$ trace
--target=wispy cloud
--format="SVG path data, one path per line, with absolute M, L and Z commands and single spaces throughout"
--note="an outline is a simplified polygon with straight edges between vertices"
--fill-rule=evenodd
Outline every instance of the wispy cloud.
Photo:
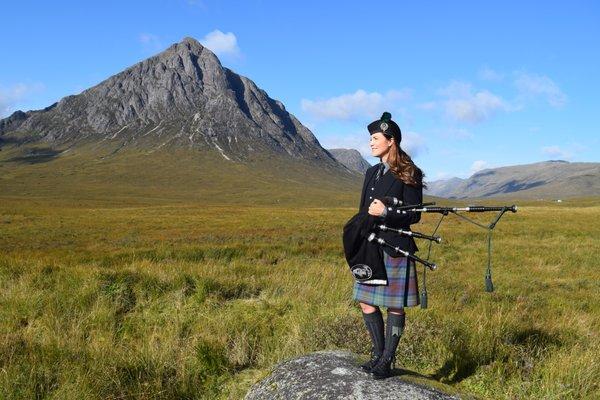
M 487 168 L 490 168 L 490 164 L 486 161 L 482 160 L 477 160 L 472 163 L 472 164 L 470 168 L 470 173 L 471 175 L 479 171 L 483 170 Z
M 222 56 L 224 55 L 238 57 L 242 54 L 237 43 L 237 39 L 234 33 L 231 32 L 225 33 L 219 30 L 215 30 L 208 33 L 200 42 L 218 56 Z
M 360 89 L 353 93 L 346 94 L 326 99 L 313 100 L 301 99 L 301 106 L 302 110 L 318 120 L 351 120 L 365 117 L 374 118 L 378 117 L 383 110 L 395 110 L 399 102 L 411 98 L 411 91 L 407 89 L 401 90 L 391 90 L 383 94 L 378 92 L 367 92 L 364 90 Z
M 326 149 L 341 148 L 358 150 L 365 159 L 370 158 L 370 151 L 368 133 L 362 132 L 357 132 L 344 135 L 328 135 L 319 140 L 320 144 Z
M 28 98 L 32 94 L 45 90 L 45 85 L 40 83 L 27 84 L 25 83 L 18 83 L 6 88 L 0 87 L 0 118 L 7 116 L 14 111 L 17 105 Z
M 572 143 L 565 146 L 552 145 L 550 146 L 544 146 L 540 149 L 541 153 L 553 159 L 559 159 L 566 160 L 570 161 L 574 159 L 576 155 L 587 150 L 587 147 L 582 145 L 578 143 Z
M 552 145 L 554 146 L 545 146 L 541 148 L 541 152 L 545 155 L 550 156 L 548 157 L 566 160 L 568 160 L 572 159 L 573 155 L 572 153 L 556 145 Z
M 483 122 L 491 117 L 499 111 L 505 110 L 509 109 L 507 103 L 500 97 L 487 90 L 474 91 L 471 84 L 458 81 L 453 81 L 447 86 L 438 90 L 438 94 L 447 98 L 443 103 L 446 116 L 458 122 L 475 123 Z
M 438 104 L 434 101 L 428 101 L 430 102 L 425 102 L 417 104 L 415 107 L 420 110 L 428 111 L 435 110 L 438 106 Z
M 523 72 L 517 72 L 514 83 L 521 96 L 526 98 L 543 97 L 550 106 L 557 108 L 564 106 L 567 101 L 567 97 L 553 80 L 544 75 L 531 74 Z
M 151 33 L 140 33 L 138 39 L 142 46 L 144 51 L 151 52 L 155 52 L 159 51 L 163 49 L 163 42 L 159 36 Z
M 441 180 L 446 180 L 455 177 L 455 174 L 450 173 L 445 171 L 440 171 L 436 172 L 432 180 L 430 181 Z
M 407 132 L 402 132 L 402 136 L 401 147 L 413 158 L 418 156 L 425 152 L 429 151 L 424 138 L 420 133 L 409 131 Z
M 487 89 L 476 89 L 471 83 L 462 81 L 452 81 L 447 85 L 437 90 L 436 93 L 439 98 L 432 101 L 423 102 L 415 105 L 415 109 L 436 112 L 442 112 L 451 122 L 473 124 L 485 122 L 500 112 L 511 112 L 524 110 L 528 104 L 539 98 L 543 99 L 551 106 L 556 108 L 561 107 L 567 102 L 567 97 L 553 80 L 544 75 L 533 74 L 515 70 L 511 75 L 514 94 L 509 100 Z M 485 66 L 479 71 L 478 75 L 481 80 L 492 81 L 502 81 L 508 75 L 497 71 Z M 509 89 L 504 84 L 504 89 Z
M 504 74 L 501 73 L 494 70 L 487 66 L 485 66 L 478 71 L 478 75 L 479 79 L 487 81 L 500 81 L 504 78 Z

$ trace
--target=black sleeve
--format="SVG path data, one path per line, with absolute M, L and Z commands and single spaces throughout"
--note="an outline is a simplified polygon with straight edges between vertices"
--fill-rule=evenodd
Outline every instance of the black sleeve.
M 404 227 L 407 228 L 412 224 L 419 222 L 421 217 L 421 212 L 399 212 L 394 208 L 392 206 L 391 211 L 389 207 L 383 222 L 391 227 L 398 228 Z M 403 184 L 403 205 L 414 205 L 422 203 L 423 191 L 421 186 L 417 187 L 405 184 Z

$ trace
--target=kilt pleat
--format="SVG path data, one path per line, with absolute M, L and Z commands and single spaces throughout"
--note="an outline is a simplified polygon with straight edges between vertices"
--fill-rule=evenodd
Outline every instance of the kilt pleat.
M 388 285 L 367 285 L 355 282 L 353 289 L 353 299 L 366 304 L 391 308 L 396 308 L 409 307 L 419 305 L 418 286 L 416 268 L 414 261 L 410 260 L 406 257 L 392 257 L 383 251 L 383 259 L 388 279 Z

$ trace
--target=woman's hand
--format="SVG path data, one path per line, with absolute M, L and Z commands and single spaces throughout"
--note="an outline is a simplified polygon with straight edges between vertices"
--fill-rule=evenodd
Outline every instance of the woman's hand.
M 369 206 L 368 213 L 368 214 L 376 216 L 380 216 L 383 213 L 385 206 L 380 200 L 376 199 L 375 198 Z

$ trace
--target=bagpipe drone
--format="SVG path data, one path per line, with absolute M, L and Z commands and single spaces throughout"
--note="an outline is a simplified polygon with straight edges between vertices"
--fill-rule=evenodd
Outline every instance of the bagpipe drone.
M 436 270 L 437 265 L 429 261 L 433 242 L 441 244 L 441 238 L 436 234 L 445 216 L 451 213 L 475 225 L 487 230 L 488 234 L 487 249 L 488 254 L 485 278 L 485 290 L 493 293 L 494 287 L 492 281 L 491 266 L 492 231 L 505 212 L 510 211 L 514 213 L 518 210 L 515 205 L 507 206 L 436 207 L 434 202 L 409 205 L 405 205 L 395 197 L 385 197 L 381 200 L 387 208 L 387 212 L 399 213 L 404 214 L 414 212 L 437 213 L 442 214 L 433 232 L 429 235 L 413 231 L 389 227 L 381 223 L 379 217 L 373 216 L 363 211 L 352 217 L 344 226 L 343 240 L 345 256 L 351 271 L 356 281 L 363 284 L 376 285 L 387 285 L 387 279 L 381 249 L 385 247 L 392 248 L 396 254 L 404 256 L 424 266 L 421 296 L 421 308 L 427 308 L 426 270 Z M 392 232 L 399 235 L 422 239 L 429 241 L 427 257 L 423 259 L 407 251 L 388 243 L 377 234 L 380 232 Z M 489 225 L 485 225 L 463 215 L 458 212 L 499 212 Z

